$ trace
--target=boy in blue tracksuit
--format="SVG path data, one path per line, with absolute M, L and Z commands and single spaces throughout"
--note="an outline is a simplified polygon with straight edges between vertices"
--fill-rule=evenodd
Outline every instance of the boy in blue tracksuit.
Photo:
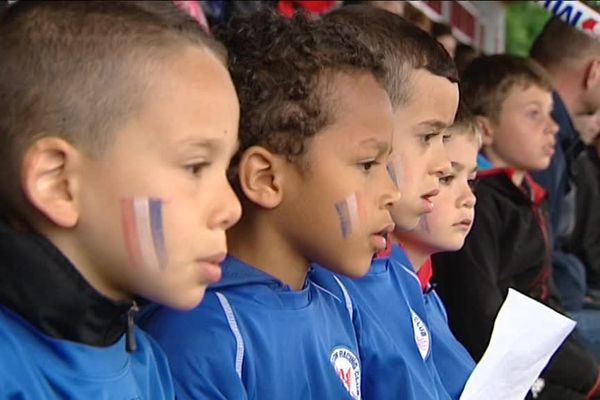
M 200 302 L 206 285 L 219 277 L 218 263 L 225 250 L 225 230 L 240 217 L 240 206 L 224 175 L 237 141 L 238 103 L 224 60 L 224 50 L 172 6 L 113 2 L 18 2 L 8 7 L 0 18 L 0 177 L 0 399 L 174 399 L 175 393 L 166 358 L 156 343 L 134 325 L 133 318 L 142 297 L 178 308 L 191 308 Z M 213 147 L 199 149 L 195 144 L 211 142 Z
M 228 234 L 230 253 L 223 265 L 223 278 L 209 289 L 204 303 L 186 315 L 160 306 L 142 316 L 141 323 L 159 341 L 170 359 L 179 399 L 357 399 L 361 397 L 361 364 L 352 322 L 353 305 L 339 282 L 339 297 L 306 279 L 311 262 L 323 264 L 343 274 L 360 276 L 367 272 L 372 256 L 386 246 L 386 234 L 393 229 L 389 208 L 399 195 L 386 169 L 393 134 L 393 115 L 379 59 L 355 39 L 357 33 L 348 26 L 326 21 L 311 21 L 300 15 L 289 20 L 268 11 L 234 20 L 215 33 L 232 53 L 229 66 L 241 101 L 240 150 L 232 169 L 232 177 L 243 201 L 244 217 Z
M 406 291 L 410 293 L 423 292 L 422 303 L 431 334 L 433 358 L 442 382 L 453 399 L 459 398 L 466 382 L 476 364 L 467 351 L 457 340 L 450 331 L 444 305 L 429 281 L 431 270 L 430 256 L 434 253 L 459 250 L 473 223 L 475 199 L 473 185 L 477 170 L 477 155 L 482 140 L 474 118 L 461 106 L 454 124 L 449 130 L 451 136 L 445 144 L 447 154 L 451 162 L 452 168 L 450 172 L 440 178 L 440 192 L 434 199 L 434 210 L 423 217 L 415 230 L 395 233 L 402 246 L 403 254 L 398 246 L 394 247 L 390 261 L 404 271 L 407 278 L 404 282 Z
M 449 172 L 450 166 L 444 147 L 445 129 L 452 124 L 458 103 L 457 73 L 453 62 L 444 49 L 428 35 L 394 14 L 366 6 L 345 7 L 324 17 L 358 27 L 361 33 L 359 38 L 368 45 L 382 50 L 389 79 L 394 83 L 390 94 L 394 108 L 394 153 L 389 168 L 390 174 L 396 182 L 403 197 L 390 210 L 398 230 L 410 230 L 415 228 L 421 216 L 433 210 L 432 198 L 439 192 L 439 178 Z M 360 347 L 360 355 L 363 366 L 363 399 L 447 399 L 451 397 L 441 380 L 432 355 L 432 337 L 420 288 L 414 276 L 396 262 L 384 258 L 374 261 L 367 276 L 355 280 L 338 277 L 346 287 L 355 307 L 354 320 Z M 336 294 L 336 280 L 324 270 L 316 269 L 314 279 Z

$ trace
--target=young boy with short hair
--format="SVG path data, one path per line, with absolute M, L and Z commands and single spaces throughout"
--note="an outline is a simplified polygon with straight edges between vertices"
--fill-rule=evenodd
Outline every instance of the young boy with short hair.
M 394 227 L 388 210 L 399 195 L 386 170 L 392 142 L 393 120 L 391 105 L 383 84 L 382 67 L 377 57 L 355 39 L 356 32 L 347 26 L 325 21 L 310 21 L 299 15 L 290 20 L 266 11 L 251 16 L 232 20 L 215 34 L 231 51 L 230 68 L 241 101 L 240 149 L 232 169 L 235 185 L 242 198 L 244 217 L 227 235 L 231 253 L 224 263 L 222 280 L 210 288 L 202 305 L 186 314 L 159 307 L 143 317 L 143 324 L 160 343 L 169 356 L 175 378 L 178 398 L 241 399 L 357 399 L 361 397 L 361 365 L 351 318 L 352 307 L 348 297 L 338 297 L 307 279 L 311 262 L 323 264 L 342 274 L 360 276 L 367 272 L 373 254 L 386 247 L 386 236 Z
M 395 267 L 403 269 L 406 275 L 413 278 L 405 282 L 406 292 L 423 291 L 422 312 L 426 317 L 431 336 L 432 356 L 441 379 L 452 399 L 459 399 L 467 380 L 476 365 L 466 350 L 455 338 L 449 328 L 444 306 L 430 282 L 431 274 L 430 256 L 436 253 L 457 250 L 461 248 L 473 222 L 475 199 L 473 191 L 477 167 L 477 157 L 481 142 L 481 136 L 475 120 L 465 107 L 461 104 L 454 124 L 449 129 L 450 137 L 445 144 L 446 152 L 451 162 L 452 168 L 450 172 L 440 178 L 440 193 L 433 198 L 434 207 L 432 212 L 422 217 L 415 230 L 396 233 L 396 237 L 406 254 L 408 262 L 395 262 Z
M 394 162 L 390 163 L 389 170 L 403 197 L 392 206 L 391 213 L 396 226 L 395 233 L 414 229 L 421 217 L 434 209 L 432 199 L 439 191 L 439 177 L 449 174 L 450 164 L 444 149 L 444 139 L 448 136 L 445 129 L 452 124 L 458 105 L 457 71 L 451 59 L 442 46 L 427 34 L 400 17 L 386 11 L 364 6 L 350 6 L 335 11 L 324 17 L 357 27 L 360 31 L 359 39 L 371 48 L 382 53 L 391 88 L 390 95 L 394 109 Z M 404 289 L 404 281 L 414 279 L 392 263 L 387 256 L 374 261 L 367 275 L 355 280 L 333 275 L 319 268 L 315 270 L 314 279 L 331 291 L 339 294 L 338 279 L 346 286 L 355 307 L 354 325 L 359 341 L 360 355 L 363 366 L 363 399 L 445 399 L 450 398 L 438 374 L 431 352 L 431 342 L 420 286 L 411 294 Z M 394 255 L 402 250 L 394 245 Z
M 238 105 L 235 91 L 225 65 L 224 48 L 202 33 L 195 23 L 173 9 L 160 11 L 126 2 L 15 2 L 0 16 L 0 147 L 1 173 L 0 198 L 0 398 L 123 398 L 172 399 L 174 395 L 169 367 L 161 350 L 144 332 L 134 329 L 133 318 L 139 297 L 182 309 L 197 306 L 207 285 L 220 277 L 219 264 L 226 251 L 225 230 L 240 218 L 240 206 L 224 174 L 237 143 Z
M 476 193 L 477 198 L 475 222 L 463 248 L 458 252 L 440 254 L 432 258 L 439 292 L 447 308 L 451 329 L 476 360 L 480 359 L 489 341 L 495 319 L 509 288 L 513 288 L 559 311 L 561 307 L 551 277 L 551 250 L 546 220 L 545 193 L 530 177 L 528 171 L 546 169 L 554 152 L 555 138 L 558 128 L 551 115 L 553 103 L 551 83 L 544 70 L 532 60 L 516 56 L 497 55 L 478 58 L 467 67 L 463 83 L 463 99 L 477 117 L 482 129 L 483 152 L 495 168 L 480 172 Z M 600 387 L 597 362 L 575 338 L 576 334 L 571 334 L 553 356 L 532 393 L 535 399 L 572 399 L 595 398 Z

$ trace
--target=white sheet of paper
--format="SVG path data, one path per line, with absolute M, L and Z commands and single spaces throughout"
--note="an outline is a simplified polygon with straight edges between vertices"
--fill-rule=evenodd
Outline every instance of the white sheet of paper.
M 495 399 L 502 400 L 522 400 L 547 363 L 556 350 L 575 327 L 575 322 L 544 305 L 510 288 L 508 294 L 496 318 L 489 345 L 467 382 L 460 399 L 465 400 Z

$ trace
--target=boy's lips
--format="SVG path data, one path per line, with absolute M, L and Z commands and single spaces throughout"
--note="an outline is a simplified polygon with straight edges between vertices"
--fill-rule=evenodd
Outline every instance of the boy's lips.
M 225 259 L 227 254 L 226 252 L 219 252 L 210 256 L 200 259 L 200 261 L 214 264 L 218 264 L 222 263 Z
M 467 230 L 471 227 L 473 220 L 469 218 L 465 218 L 454 224 L 452 225 L 460 229 L 464 229 Z
M 550 144 L 543 147 L 543 151 L 545 155 L 550 156 L 552 156 L 555 152 L 555 147 L 554 143 L 552 144 Z
M 375 247 L 377 252 L 381 251 L 386 249 L 389 238 L 390 233 L 394 232 L 395 224 L 391 223 L 385 226 L 377 232 L 371 235 L 371 244 Z
M 422 199 L 421 204 L 422 212 L 424 213 L 428 213 L 432 212 L 434 207 L 433 203 L 430 198 L 432 198 L 439 194 L 439 189 L 434 189 L 422 195 L 421 198 Z
M 222 271 L 220 264 L 225 260 L 226 256 L 226 252 L 220 252 L 207 257 L 198 260 L 198 266 L 201 271 L 201 277 L 202 283 L 214 283 L 221 279 Z

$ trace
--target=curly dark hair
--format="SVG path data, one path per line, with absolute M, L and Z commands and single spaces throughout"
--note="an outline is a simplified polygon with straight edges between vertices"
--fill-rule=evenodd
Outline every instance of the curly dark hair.
M 334 115 L 332 95 L 327 84 L 327 76 L 331 73 L 344 72 L 348 73 L 361 72 L 372 73 L 382 86 L 384 74 L 381 59 L 356 40 L 357 34 L 353 27 L 331 21 L 311 20 L 301 14 L 297 14 L 289 20 L 269 10 L 262 10 L 250 16 L 234 18 L 225 25 L 215 28 L 215 36 L 224 43 L 229 52 L 229 69 L 239 97 L 241 110 L 239 139 L 240 148 L 232 163 L 230 174 L 235 174 L 234 170 L 240 155 L 248 148 L 254 145 L 261 145 L 273 152 L 287 157 L 292 162 L 304 154 L 307 140 L 333 121 Z

